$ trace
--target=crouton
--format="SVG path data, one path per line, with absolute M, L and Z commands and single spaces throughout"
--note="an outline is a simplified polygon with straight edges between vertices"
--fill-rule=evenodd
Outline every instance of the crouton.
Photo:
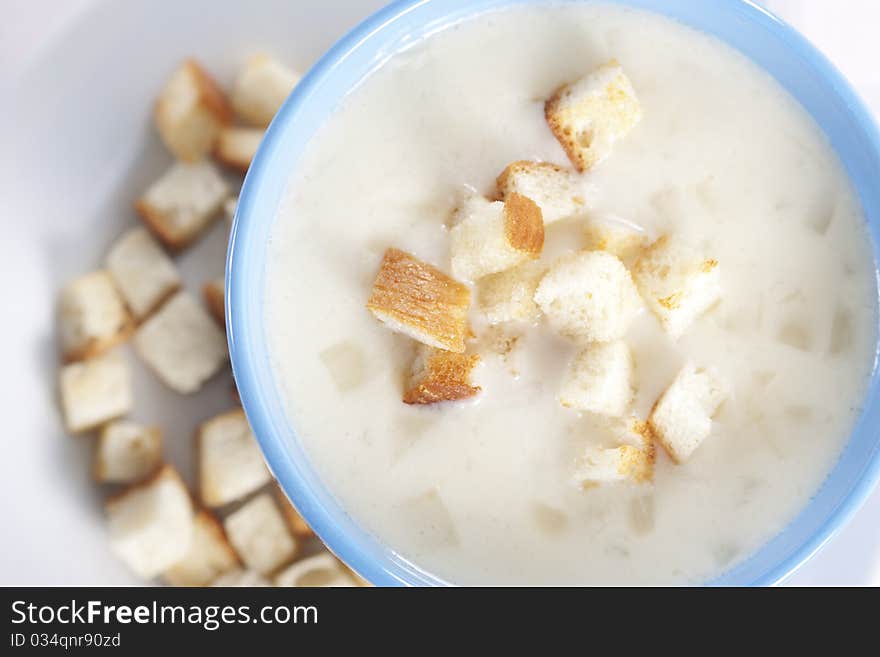
M 155 120 L 158 131 L 165 145 L 178 159 L 189 162 L 198 161 L 210 152 L 222 127 L 231 122 L 231 111 L 220 88 L 207 72 L 193 59 L 184 62 L 171 76 L 161 93 L 155 107 Z
M 230 541 L 244 563 L 248 568 L 265 575 L 273 572 L 293 558 L 297 549 L 297 541 L 289 532 L 282 516 L 269 494 L 262 493 L 249 501 L 227 517 L 223 523 Z
M 629 349 L 625 342 L 619 340 L 612 342 L 591 344 L 579 352 L 571 362 L 568 367 L 559 396 L 561 404 L 566 407 L 612 417 L 623 415 L 632 400 L 633 394 L 632 382 L 633 368 L 633 360 Z
M 181 287 L 181 279 L 173 262 L 145 228 L 135 228 L 127 232 L 112 246 L 106 258 L 106 265 L 127 305 L 137 319 L 142 320 L 152 312 Z
M 497 179 L 498 192 L 502 199 L 507 199 L 513 194 L 519 194 L 534 201 L 540 208 L 545 226 L 579 214 L 587 206 L 581 179 L 575 172 L 553 164 L 544 162 L 518 161 L 508 166 Z
M 235 111 L 243 120 L 260 127 L 268 126 L 283 103 L 300 80 L 298 75 L 268 55 L 260 54 L 249 58 L 244 68 L 237 79 L 232 92 L 232 105 Z
M 151 474 L 160 466 L 162 459 L 162 431 L 157 427 L 150 427 L 127 421 L 114 421 L 103 426 L 99 435 L 93 463 L 93 474 L 96 481 L 103 483 L 132 483 L 143 479 Z
M 655 404 L 648 421 L 655 436 L 674 461 L 682 463 L 688 460 L 693 453 L 711 433 L 712 418 L 729 393 L 725 384 L 712 372 L 696 368 L 693 364 L 686 364 L 672 383 Z
M 491 202 L 481 197 L 470 197 L 458 212 L 459 221 L 451 230 L 452 273 L 456 278 L 473 281 L 485 276 L 506 270 L 528 261 L 538 259 L 543 249 L 544 237 L 544 224 L 540 208 L 531 199 L 513 192 L 502 202 Z
M 615 256 L 602 252 L 587 252 L 564 256 L 556 262 L 541 282 L 535 295 L 535 301 L 557 331 L 568 337 L 602 342 L 616 340 L 623 337 L 642 308 L 641 300 L 628 270 Z
M 176 163 L 165 174 L 152 184 L 142 197 L 136 201 L 135 206 L 146 225 L 171 249 L 182 249 L 191 244 L 207 227 L 217 214 L 229 196 L 229 187 L 211 162 L 201 162 L 196 164 Z
M 641 108 L 631 83 L 618 62 L 614 60 L 576 82 L 562 86 L 545 104 L 545 115 L 552 132 L 562 146 L 574 166 L 581 172 L 588 171 L 600 163 L 611 154 L 615 142 L 624 137 L 637 125 L 641 118 Z
M 409 383 L 403 395 L 403 403 L 425 405 L 446 401 L 454 401 L 472 397 L 479 393 L 481 388 L 470 383 L 471 373 L 480 360 L 478 355 L 459 354 L 419 344 L 411 369 Z
M 276 496 L 291 532 L 297 537 L 306 538 L 314 536 L 314 532 L 305 520 L 299 513 L 283 492 L 279 490 Z
M 172 466 L 166 465 L 152 478 L 146 482 L 129 488 L 109 500 L 105 506 L 108 519 L 111 549 L 136 574 L 144 578 L 153 578 L 183 558 L 189 548 L 193 531 L 193 511 L 190 497 L 183 481 Z
M 459 353 L 464 353 L 470 293 L 468 287 L 448 276 L 439 270 L 398 249 L 391 248 L 386 251 L 367 306 L 374 316 L 392 330 L 401 333 L 427 345 Z
M 271 583 L 261 574 L 253 571 L 238 568 L 218 576 L 211 584 L 212 587 L 242 587 L 247 588 L 266 587 L 270 587 Z
M 67 365 L 60 371 L 60 386 L 61 402 L 67 430 L 71 433 L 81 433 L 128 413 L 131 409 L 133 401 L 131 378 L 128 362 L 117 352 L 112 352 L 87 361 Z
M 645 233 L 637 227 L 613 216 L 592 216 L 584 225 L 584 235 L 585 239 L 584 248 L 590 251 L 604 251 L 610 253 L 625 262 L 630 261 L 641 252 L 647 240 Z
M 186 292 L 179 292 L 167 302 L 138 329 L 133 340 L 135 348 L 141 357 L 168 387 L 183 394 L 193 393 L 221 368 L 228 358 L 227 344 L 223 332 L 218 329 L 215 322 L 199 304 Z
M 185 556 L 163 572 L 163 579 L 173 586 L 185 586 L 198 587 L 207 586 L 218 577 L 239 569 L 238 557 L 230 544 L 220 523 L 210 512 L 201 510 L 194 515 L 191 541 Z
M 538 286 L 547 269 L 541 264 L 536 262 L 528 262 L 515 268 L 484 277 L 478 282 L 478 301 L 481 309 L 491 324 L 497 324 L 512 321 L 534 322 L 540 317 L 541 311 L 533 299 Z
M 622 445 L 617 447 L 605 449 L 599 448 L 590 448 L 585 451 L 578 464 L 575 476 L 577 482 L 585 489 L 604 483 L 623 481 L 629 481 L 640 484 L 649 482 L 653 480 L 655 454 L 653 450 L 629 445 Z
M 78 278 L 68 284 L 61 292 L 59 303 L 59 331 L 64 362 L 70 362 L 100 355 L 112 347 L 128 338 L 134 328 L 131 318 L 110 274 L 105 271 L 96 271 Z
M 675 340 L 683 334 L 695 320 L 719 301 L 722 293 L 720 266 L 716 260 L 701 255 L 689 247 L 663 236 L 645 251 L 635 264 L 633 273 L 635 281 L 647 305 L 660 321 L 667 333 Z
M 199 425 L 197 436 L 199 487 L 202 503 L 209 507 L 219 507 L 239 499 L 263 486 L 272 479 L 243 410 L 236 409 L 217 416 Z
M 202 290 L 204 299 L 210 313 L 216 321 L 219 326 L 225 331 L 226 326 L 225 321 L 225 282 L 223 278 L 217 278 L 204 284 Z
M 239 170 L 243 172 L 247 171 L 256 153 L 266 131 L 259 128 L 225 127 L 220 133 L 215 150 L 215 156 L 222 164 Z
M 328 551 L 295 562 L 277 574 L 274 578 L 274 585 L 280 587 L 355 587 L 355 583 L 345 567 Z

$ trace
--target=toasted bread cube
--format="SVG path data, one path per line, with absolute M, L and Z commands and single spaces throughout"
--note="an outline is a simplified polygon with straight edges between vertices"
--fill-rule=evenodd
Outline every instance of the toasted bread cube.
M 100 483 L 131 483 L 142 480 L 154 472 L 162 463 L 162 431 L 157 427 L 149 427 L 127 421 L 114 421 L 103 426 L 98 438 L 93 467 L 94 478 Z
M 691 363 L 684 366 L 670 386 L 657 401 L 648 420 L 651 428 L 658 441 L 666 450 L 674 461 L 681 463 L 687 461 L 698 447 L 711 434 L 712 418 L 729 393 L 725 384 L 713 372 L 698 369 Z
M 126 232 L 111 248 L 106 258 L 106 265 L 127 305 L 137 319 L 142 320 L 152 312 L 181 287 L 181 278 L 173 262 L 146 229 L 141 227 Z
M 323 552 L 297 561 L 278 573 L 274 578 L 274 585 L 280 587 L 353 587 L 357 585 L 345 567 L 330 552 Z
M 585 191 L 579 175 L 575 172 L 553 164 L 544 162 L 518 161 L 508 166 L 497 179 L 498 190 L 501 197 L 506 200 L 513 194 L 519 194 L 534 201 L 540 207 L 545 225 L 575 216 L 582 212 L 586 205 Z
M 229 195 L 230 188 L 212 163 L 204 161 L 195 164 L 176 163 L 145 192 L 135 205 L 144 222 L 171 249 L 183 249 L 197 238 L 217 215 Z
M 479 304 L 491 325 L 512 321 L 535 322 L 540 316 L 540 309 L 533 299 L 540 282 L 546 272 L 546 268 L 538 262 L 528 262 L 515 268 L 484 277 L 478 282 L 478 294 Z
M 606 216 L 598 217 L 594 216 L 589 218 L 584 227 L 585 249 L 592 251 L 602 251 L 610 253 L 625 262 L 631 261 L 635 256 L 639 255 L 647 240 L 645 233 L 639 228 L 613 216 Z
M 60 390 L 62 407 L 67 430 L 71 433 L 81 433 L 130 412 L 133 402 L 130 368 L 126 360 L 117 352 L 112 352 L 90 360 L 65 366 L 60 373 Z
M 200 305 L 186 292 L 179 292 L 167 302 L 139 328 L 133 340 L 135 348 L 141 357 L 168 387 L 183 394 L 196 392 L 212 376 L 221 368 L 228 358 L 227 344 L 223 332 L 219 330 L 214 321 Z
M 663 236 L 641 255 L 634 267 L 634 278 L 647 305 L 657 317 L 668 334 L 675 339 L 683 335 L 696 319 L 708 310 L 720 300 L 722 292 L 720 266 L 716 260 L 704 257 L 689 247 Z
M 268 126 L 283 103 L 298 83 L 301 77 L 265 53 L 249 58 L 244 69 L 236 80 L 232 94 L 232 104 L 235 111 L 242 119 L 254 125 L 264 127 Z
M 111 549 L 136 574 L 144 578 L 151 578 L 159 574 L 184 557 L 190 546 L 193 530 L 193 512 L 191 499 L 184 483 L 175 469 L 167 464 L 152 478 L 144 483 L 131 487 L 108 501 L 106 505 L 109 527 Z
M 226 587 L 230 588 L 235 587 L 251 588 L 262 587 L 270 587 L 271 583 L 261 574 L 251 570 L 239 569 L 234 569 L 217 577 L 211 584 L 212 587 Z
M 535 295 L 535 301 L 557 331 L 571 338 L 603 342 L 616 340 L 623 337 L 642 308 L 642 303 L 629 272 L 619 259 L 605 252 L 587 252 L 565 256 L 556 262 L 541 282 Z
M 618 447 L 605 449 L 591 448 L 584 453 L 578 465 L 575 477 L 579 484 L 584 488 L 590 488 L 603 483 L 626 481 L 637 483 L 647 483 L 653 480 L 655 454 L 652 449 L 642 448 L 630 445 L 622 445 Z
M 167 148 L 180 160 L 191 162 L 198 161 L 210 152 L 221 128 L 231 122 L 231 111 L 220 88 L 210 75 L 193 59 L 186 61 L 172 74 L 161 93 L 155 108 L 155 120 L 158 131 Z
M 217 416 L 201 424 L 197 434 L 200 499 L 207 507 L 219 507 L 242 498 L 271 481 L 271 476 L 243 410 L 236 409 Z
M 482 388 L 471 383 L 471 374 L 481 358 L 477 355 L 458 354 L 419 344 L 411 369 L 409 382 L 403 396 L 403 403 L 425 405 L 446 401 L 454 401 L 469 398 L 478 394 Z
M 401 333 L 427 345 L 460 353 L 465 352 L 465 339 L 468 327 L 467 316 L 470 300 L 469 288 L 435 268 L 398 249 L 389 248 L 385 254 L 367 306 L 374 316 L 392 330 Z
M 544 237 L 544 225 L 540 208 L 530 199 L 514 192 L 508 196 L 504 202 L 491 202 L 481 197 L 474 196 L 467 200 L 459 211 L 459 222 L 451 229 L 452 272 L 457 279 L 475 281 L 485 276 L 507 270 L 530 260 L 538 259 L 543 249 Z
M 226 127 L 220 133 L 215 150 L 215 155 L 222 164 L 239 170 L 243 172 L 247 171 L 265 134 L 265 130 L 258 128 Z
M 217 278 L 204 284 L 202 289 L 204 299 L 210 313 L 220 327 L 225 331 L 225 282 L 223 278 Z
M 634 366 L 632 356 L 626 343 L 621 340 L 612 342 L 591 344 L 579 352 L 569 365 L 565 376 L 560 394 L 560 401 L 563 406 L 600 415 L 619 417 L 624 414 L 632 400 L 633 394 L 632 379 Z
M 277 499 L 291 531 L 296 537 L 307 538 L 315 535 L 312 529 L 283 492 L 277 491 Z
M 612 61 L 578 81 L 562 86 L 545 104 L 545 115 L 552 132 L 562 146 L 574 166 L 581 172 L 588 171 L 600 163 L 611 154 L 615 142 L 624 137 L 637 125 L 641 118 L 641 108 L 631 83 L 617 61 Z
M 105 271 L 96 271 L 78 278 L 71 282 L 62 290 L 59 301 L 60 339 L 65 363 L 99 355 L 128 338 L 133 328 L 131 318 L 110 274 Z
M 204 587 L 223 575 L 239 569 L 239 559 L 229 543 L 221 524 L 210 512 L 200 510 L 195 515 L 193 520 L 192 539 L 185 556 L 163 572 L 163 577 L 171 586 Z
M 262 493 L 249 501 L 227 517 L 224 524 L 229 540 L 247 567 L 264 575 L 272 573 L 294 557 L 297 547 L 297 541 L 288 530 L 283 517 L 268 493 Z

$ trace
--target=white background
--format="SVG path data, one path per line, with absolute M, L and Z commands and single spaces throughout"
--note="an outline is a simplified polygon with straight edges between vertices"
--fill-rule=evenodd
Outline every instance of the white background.
M 94 266 L 107 242 L 133 221 L 129 208 L 131 196 L 166 162 L 149 133 L 149 102 L 172 63 L 188 53 L 203 55 L 227 79 L 243 54 L 258 47 L 288 57 L 302 69 L 360 19 L 382 4 L 379 0 L 215 0 L 211 11 L 187 11 L 197 0 L 125 1 L 126 21 L 112 21 L 94 8 L 100 0 L 0 0 L 0 210 L 4 231 L 0 241 L 0 355 L 0 395 L 4 448 L 0 463 L 0 516 L 3 526 L 0 554 L 0 584 L 124 584 L 136 582 L 108 553 L 100 512 L 100 498 L 88 479 L 88 439 L 63 436 L 54 408 L 52 311 L 56 289 L 63 279 Z M 880 24 L 880 4 L 874 0 L 767 0 L 763 3 L 796 26 L 834 61 L 874 109 L 880 114 L 880 46 L 875 27 Z M 880 584 L 880 494 L 878 490 L 838 537 L 789 581 L 794 585 Z M 168 432 L 176 442 L 171 451 L 187 453 L 193 424 L 228 405 L 228 380 L 217 382 L 185 404 L 136 381 L 139 400 L 148 410 L 173 408 Z M 180 263 L 190 283 L 222 272 L 222 235 L 214 234 Z

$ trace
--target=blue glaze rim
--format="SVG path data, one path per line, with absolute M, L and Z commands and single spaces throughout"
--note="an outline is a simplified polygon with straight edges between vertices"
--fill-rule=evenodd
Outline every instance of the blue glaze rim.
M 283 489 L 325 543 L 358 573 L 376 585 L 448 585 L 445 581 L 418 568 L 370 535 L 348 516 L 311 467 L 289 421 L 270 366 L 263 317 L 266 255 L 271 227 L 295 163 L 311 137 L 347 93 L 392 55 L 443 27 L 481 13 L 518 4 L 562 4 L 586 0 L 398 0 L 368 18 L 335 44 L 313 67 L 289 97 L 270 126 L 245 179 L 231 231 L 226 270 L 226 322 L 234 375 L 242 403 L 269 465 Z M 601 0 L 660 13 L 715 36 L 742 52 L 780 81 L 822 127 L 845 166 L 867 217 L 876 268 L 880 257 L 880 133 L 869 110 L 834 66 L 796 31 L 768 11 L 748 0 Z M 824 546 L 858 510 L 880 478 L 880 380 L 877 345 L 865 404 L 851 437 L 832 472 L 809 503 L 787 527 L 746 560 L 713 581 L 711 585 L 773 585 L 783 581 Z

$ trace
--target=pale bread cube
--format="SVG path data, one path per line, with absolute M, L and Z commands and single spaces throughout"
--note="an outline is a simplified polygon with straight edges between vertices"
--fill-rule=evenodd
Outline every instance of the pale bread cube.
M 235 587 L 249 588 L 264 587 L 270 587 L 271 583 L 261 574 L 253 571 L 239 568 L 220 575 L 211 584 L 212 587 L 226 587 L 230 588 Z
M 624 414 L 633 398 L 633 359 L 628 346 L 624 341 L 618 340 L 613 342 L 591 344 L 580 351 L 570 363 L 565 375 L 559 397 L 561 404 L 566 407 L 606 416 L 618 417 Z
M 114 421 L 103 426 L 99 434 L 93 465 L 93 474 L 96 481 L 103 483 L 132 483 L 143 479 L 153 473 L 162 463 L 162 431 L 157 427 L 144 426 L 130 421 Z
M 205 310 L 187 292 L 179 292 L 167 302 L 138 329 L 133 340 L 134 346 L 141 357 L 168 387 L 183 394 L 194 393 L 227 362 L 228 354 L 225 336 Z
M 62 351 L 65 362 L 70 362 L 99 355 L 128 338 L 133 328 L 131 318 L 110 274 L 105 271 L 96 271 L 73 280 L 62 290 L 59 301 L 59 329 Z
M 619 218 L 609 215 L 603 216 L 591 216 L 584 225 L 585 250 L 594 251 L 604 251 L 612 254 L 624 262 L 628 262 L 641 253 L 647 241 L 647 236 L 641 229 Z
M 368 310 L 391 330 L 408 336 L 427 345 L 459 353 L 465 352 L 465 338 L 468 328 L 467 315 L 470 304 L 470 291 L 468 287 L 435 268 L 398 249 L 389 248 L 385 253 L 367 305 Z
M 279 490 L 276 495 L 278 502 L 287 521 L 289 528 L 296 537 L 307 538 L 315 535 L 314 532 L 283 492 Z
M 403 396 L 403 402 L 407 404 L 427 405 L 445 401 L 455 401 L 469 398 L 478 394 L 482 390 L 471 382 L 472 372 L 481 359 L 478 355 L 459 354 L 419 344 L 411 368 L 409 380 Z
M 108 501 L 106 507 L 109 529 L 111 550 L 136 574 L 145 579 L 155 577 L 184 557 L 190 546 L 193 532 L 193 511 L 190 496 L 182 479 L 172 466 L 166 464 L 153 478 L 142 484 L 131 487 Z
M 225 127 L 220 133 L 215 150 L 215 157 L 224 165 L 246 172 L 252 161 L 265 134 L 265 130 L 258 128 L 236 127 Z
M 104 423 L 124 415 L 130 411 L 133 403 L 131 375 L 128 363 L 119 352 L 112 352 L 86 361 L 67 365 L 60 371 L 60 388 L 61 402 L 67 430 L 71 433 L 79 433 L 95 428 Z
M 479 196 L 470 197 L 458 211 L 458 222 L 450 231 L 453 274 L 457 279 L 475 281 L 485 276 L 507 270 L 530 260 L 538 259 L 543 249 L 544 237 L 544 224 L 540 208 L 530 199 L 514 192 L 503 201 L 492 202 Z
M 230 193 L 229 187 L 214 165 L 206 161 L 195 163 L 176 163 L 150 186 L 141 198 L 137 200 L 135 206 L 146 225 L 171 249 L 182 249 L 192 243 L 207 227 L 222 208 Z
M 647 305 L 660 321 L 667 333 L 675 340 L 683 335 L 693 322 L 721 299 L 722 291 L 720 266 L 717 260 L 705 257 L 690 247 L 663 236 L 645 251 L 634 265 L 633 276 Z
M 225 331 L 225 282 L 223 278 L 218 278 L 207 282 L 203 286 L 202 290 L 204 299 L 210 313 L 220 327 Z
M 619 259 L 605 252 L 585 252 L 565 256 L 558 260 L 542 280 L 535 295 L 535 300 L 554 328 L 565 336 L 582 340 L 603 342 L 616 340 L 623 337 L 642 308 L 642 302 L 629 272 Z
M 588 448 L 581 457 L 578 463 L 575 475 L 575 479 L 580 486 L 586 489 L 605 483 L 628 481 L 639 484 L 651 482 L 653 478 L 655 456 L 653 450 L 629 445 L 623 445 L 613 448 Z
M 546 162 L 518 161 L 509 165 L 497 180 L 498 192 L 503 199 L 507 199 L 513 194 L 519 194 L 534 201 L 541 210 L 545 226 L 578 215 L 585 209 L 587 202 L 583 181 L 577 173 L 568 169 Z
M 263 486 L 272 479 L 243 410 L 236 409 L 217 416 L 201 424 L 198 429 L 197 438 L 199 482 L 200 496 L 203 504 L 209 507 L 218 507 L 240 499 Z
M 689 363 L 683 367 L 673 382 L 656 403 L 648 420 L 651 428 L 658 441 L 666 450 L 674 461 L 681 463 L 685 462 L 710 434 L 712 426 L 712 418 L 729 394 L 726 384 L 713 372 L 700 369 Z
M 478 282 L 478 298 L 480 307 L 490 323 L 495 324 L 513 321 L 533 322 L 539 319 L 541 312 L 534 299 L 538 286 L 546 271 L 546 266 L 537 262 L 528 262 L 515 268 L 484 277 Z
M 562 86 L 545 104 L 545 115 L 552 132 L 560 143 L 574 166 L 581 172 L 589 171 L 609 156 L 616 141 L 624 137 L 637 125 L 641 118 L 641 108 L 632 85 L 617 61 L 612 61 L 576 82 Z
M 231 111 L 222 92 L 216 82 L 195 60 L 190 59 L 185 62 L 172 74 L 161 93 L 155 107 L 155 120 L 158 131 L 167 148 L 180 160 L 191 162 L 198 161 L 210 152 L 222 127 L 231 122 Z
M 262 493 L 249 501 L 227 517 L 224 522 L 227 536 L 246 567 L 264 575 L 272 573 L 294 557 L 297 549 L 297 542 L 288 529 L 283 517 L 269 494 Z
M 192 537 L 189 547 L 184 557 L 163 572 L 163 579 L 172 586 L 202 587 L 208 585 L 223 575 L 239 569 L 239 559 L 229 543 L 222 526 L 212 514 L 201 509 L 195 515 L 193 521 Z
M 137 319 L 142 320 L 162 304 L 167 298 L 180 289 L 182 282 L 176 266 L 146 228 L 139 227 L 126 232 L 111 248 L 106 258 L 106 265 L 127 305 Z
M 254 125 L 264 127 L 268 126 L 281 106 L 300 80 L 300 76 L 267 54 L 259 54 L 249 58 L 235 83 L 232 94 L 232 105 L 236 113 L 244 120 Z
M 281 571 L 274 578 L 274 585 L 280 587 L 353 587 L 357 585 L 344 565 L 328 552 L 323 552 L 297 561 Z

